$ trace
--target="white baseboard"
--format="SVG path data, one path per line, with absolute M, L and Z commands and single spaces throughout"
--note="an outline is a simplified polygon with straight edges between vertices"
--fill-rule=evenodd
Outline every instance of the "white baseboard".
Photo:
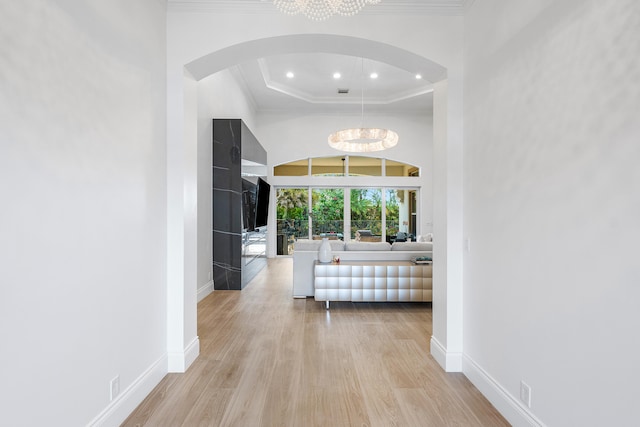
M 441 367 L 447 372 L 462 372 L 462 353 L 456 352 L 447 352 L 446 348 L 432 335 L 430 343 L 431 354 Z
M 211 280 L 203 286 L 197 289 L 197 302 L 199 302 L 207 296 L 214 291 L 214 284 L 213 280 Z
M 97 416 L 87 424 L 90 427 L 103 427 L 120 426 L 135 409 L 149 394 L 159 383 L 167 373 L 167 356 L 165 354 L 155 362 L 129 386 L 123 391 Z
M 463 367 L 462 371 L 465 375 L 474 385 L 494 406 L 511 425 L 518 427 L 522 426 L 541 427 L 545 427 L 545 424 L 541 421 L 518 399 L 512 395 L 467 355 L 463 355 Z
M 199 355 L 199 338 L 196 336 L 190 344 L 185 348 L 183 352 L 172 352 L 168 353 L 168 372 L 177 373 L 184 373 L 188 368 Z

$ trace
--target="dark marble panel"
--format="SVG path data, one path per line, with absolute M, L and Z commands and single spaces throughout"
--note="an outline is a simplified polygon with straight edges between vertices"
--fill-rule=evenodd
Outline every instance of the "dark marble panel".
M 235 193 L 214 188 L 213 193 L 213 230 L 222 232 L 231 233 L 241 237 L 242 227 L 242 218 L 241 214 L 242 204 L 242 195 Z
M 213 120 L 213 131 L 213 271 L 214 285 L 216 289 L 242 289 L 242 259 L 241 255 L 242 247 L 241 199 L 242 195 L 241 168 L 241 128 L 239 120 Z
M 240 119 L 213 119 L 213 162 L 212 166 L 213 186 L 213 276 L 215 289 L 231 289 L 240 290 L 266 263 L 266 259 L 250 263 L 251 267 L 247 269 L 247 260 L 243 258 L 242 234 L 243 230 L 242 217 L 242 161 L 245 150 L 249 160 L 266 165 L 266 152 Z
M 227 233 L 213 231 L 214 248 L 213 277 L 215 289 L 228 290 L 242 290 L 242 266 L 238 263 L 242 249 L 241 237 Z

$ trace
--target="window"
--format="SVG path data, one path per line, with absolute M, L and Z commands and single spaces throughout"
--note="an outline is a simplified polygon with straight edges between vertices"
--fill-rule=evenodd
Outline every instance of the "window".
M 346 156 L 322 157 L 298 160 L 274 166 L 274 176 L 309 176 L 309 163 L 311 163 L 311 176 L 333 176 L 340 177 L 349 175 L 354 176 L 382 176 L 415 177 L 419 177 L 419 168 L 412 165 L 392 160 L 373 157 L 359 156 Z
M 402 232 L 406 234 L 415 236 L 417 234 L 416 225 L 416 195 L 417 191 L 413 189 L 386 189 L 386 225 L 387 235 L 392 237 L 396 236 L 398 232 Z
M 346 172 L 345 165 L 346 157 L 342 156 L 332 157 L 315 158 L 311 159 L 311 172 L 312 176 L 345 176 Z
M 417 235 L 417 189 L 389 188 L 306 188 L 277 188 L 277 230 L 278 240 L 277 255 L 292 254 L 294 240 L 307 239 L 319 240 L 323 237 L 339 240 L 356 240 L 374 242 L 384 241 L 393 242 L 400 231 L 410 237 Z
M 382 193 L 381 189 L 375 189 L 364 188 L 360 189 L 350 189 L 350 205 L 351 237 L 353 239 L 364 241 L 382 241 Z
M 309 161 L 308 159 L 300 160 L 279 165 L 274 167 L 274 176 L 307 176 L 309 173 L 308 167 Z
M 309 235 L 308 206 L 308 188 L 277 188 L 276 193 L 277 202 L 276 207 L 277 245 L 277 255 L 286 255 L 292 253 L 293 243 L 298 239 L 308 239 Z
M 344 240 L 344 191 L 341 187 L 336 189 L 312 189 L 312 216 L 311 220 L 312 226 L 312 239 L 320 239 L 325 236 L 333 239 Z
M 382 159 L 378 158 L 369 157 L 353 156 L 349 156 L 348 173 L 351 176 L 382 176 Z
M 405 190 L 386 189 L 386 213 L 385 217 L 386 223 L 386 230 L 388 235 L 395 236 L 400 229 L 401 219 L 400 208 L 403 204 Z

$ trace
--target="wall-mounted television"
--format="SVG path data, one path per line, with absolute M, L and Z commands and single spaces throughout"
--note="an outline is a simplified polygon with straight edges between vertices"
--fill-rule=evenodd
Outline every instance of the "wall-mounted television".
M 261 178 L 258 178 L 257 189 L 256 191 L 257 195 L 257 200 L 255 212 L 255 228 L 263 227 L 267 226 L 269 205 L 270 189 L 270 185 L 265 181 Z
M 253 231 L 255 227 L 257 195 L 257 185 L 243 178 L 242 181 L 242 219 L 243 229 L 246 231 Z

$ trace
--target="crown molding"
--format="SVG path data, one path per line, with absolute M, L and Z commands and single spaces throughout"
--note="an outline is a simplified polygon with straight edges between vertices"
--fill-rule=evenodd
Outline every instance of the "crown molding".
M 404 15 L 440 15 L 463 16 L 475 0 L 382 0 L 382 2 L 375 5 L 366 5 L 359 14 L 364 15 L 379 15 L 383 14 Z M 168 10 L 172 12 L 198 12 L 221 13 L 257 14 L 282 14 L 270 0 L 167 0 Z

